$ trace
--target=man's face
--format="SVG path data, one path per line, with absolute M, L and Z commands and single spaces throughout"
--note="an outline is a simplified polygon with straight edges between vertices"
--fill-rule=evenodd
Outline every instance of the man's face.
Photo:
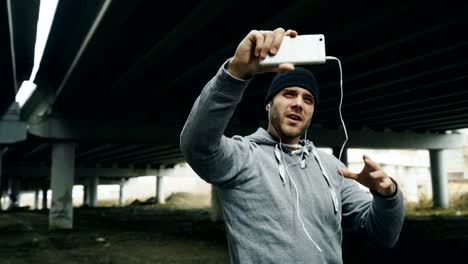
M 270 111 L 270 118 L 268 128 L 268 130 L 272 135 L 281 137 L 283 143 L 295 144 L 299 141 L 300 137 L 310 124 L 314 110 L 314 97 L 308 90 L 298 87 L 288 87 L 280 91 L 272 100 Z

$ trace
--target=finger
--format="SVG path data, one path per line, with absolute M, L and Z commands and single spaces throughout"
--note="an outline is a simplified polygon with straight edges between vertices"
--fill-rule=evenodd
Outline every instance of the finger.
M 256 30 L 252 30 L 249 34 L 248 37 L 250 41 L 254 44 L 255 49 L 255 55 L 257 58 L 260 54 L 263 46 L 264 41 L 264 37 L 263 36 L 260 32 Z
M 396 188 L 396 186 L 392 180 L 388 177 L 388 178 L 379 183 L 380 187 L 382 187 L 384 189 L 390 189 L 394 191 Z
M 286 36 L 290 36 L 292 38 L 296 37 L 298 35 L 297 31 L 289 29 L 288 29 L 285 34 Z
M 338 172 L 343 176 L 347 178 L 354 179 L 356 180 L 358 178 L 358 174 L 352 172 L 347 169 L 343 168 L 341 169 L 339 169 Z
M 377 179 L 383 179 L 388 176 L 381 170 L 377 170 L 377 171 L 370 172 L 369 174 L 372 178 Z
M 280 47 L 285 35 L 285 32 L 283 28 L 279 28 L 274 31 L 274 40 L 271 48 L 270 49 L 270 53 L 274 55 L 275 54 L 276 54 Z
M 266 32 L 262 35 L 264 35 L 264 41 L 263 46 L 261 52 L 261 58 L 265 58 L 268 54 L 272 46 L 274 39 L 274 33 L 272 32 Z
M 375 162 L 370 159 L 369 156 L 365 155 L 363 155 L 363 158 L 365 165 L 369 166 L 373 170 L 379 170 L 381 169 L 379 165 Z

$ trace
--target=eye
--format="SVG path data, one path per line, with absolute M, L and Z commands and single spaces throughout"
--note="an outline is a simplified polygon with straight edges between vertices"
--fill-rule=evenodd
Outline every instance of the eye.
M 306 97 L 305 99 L 304 97 L 304 102 L 308 104 L 313 104 L 314 103 L 314 99 L 311 97 Z

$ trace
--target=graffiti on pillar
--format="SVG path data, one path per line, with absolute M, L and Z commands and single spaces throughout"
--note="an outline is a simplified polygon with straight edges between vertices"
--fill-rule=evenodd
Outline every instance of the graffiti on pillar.
M 72 207 L 72 190 L 70 186 L 66 186 L 63 195 L 53 199 L 50 213 L 53 218 L 58 218 L 66 220 L 71 220 L 71 212 L 70 208 Z
M 52 218 L 57 219 L 61 219 L 65 220 L 70 221 L 72 220 L 69 214 L 66 210 L 62 209 L 54 209 L 56 210 L 51 210 L 50 215 L 51 213 Z

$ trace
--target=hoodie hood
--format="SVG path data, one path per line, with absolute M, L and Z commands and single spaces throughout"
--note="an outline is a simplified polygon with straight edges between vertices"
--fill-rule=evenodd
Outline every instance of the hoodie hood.
M 279 142 L 274 139 L 265 129 L 260 127 L 257 131 L 250 135 L 245 137 L 250 141 L 262 145 L 279 146 Z M 314 146 L 313 141 L 301 139 L 298 144 L 294 145 L 287 144 L 281 143 L 281 147 L 283 151 L 292 154 L 301 153 L 304 151 L 311 152 Z M 298 152 L 299 149 L 304 149 Z
M 305 169 L 307 166 L 307 158 L 312 151 L 314 147 L 312 142 L 307 140 L 300 140 L 298 144 L 294 145 L 286 144 L 279 144 L 266 130 L 262 128 L 258 128 L 256 132 L 246 137 L 250 141 L 260 145 L 265 145 L 273 147 L 275 156 L 278 163 L 279 173 L 282 180 L 284 182 L 286 177 L 287 167 L 293 164 L 299 163 L 301 169 Z M 287 156 L 292 156 L 296 155 L 301 157 L 295 162 L 288 164 L 286 162 L 284 153 L 290 154 Z

